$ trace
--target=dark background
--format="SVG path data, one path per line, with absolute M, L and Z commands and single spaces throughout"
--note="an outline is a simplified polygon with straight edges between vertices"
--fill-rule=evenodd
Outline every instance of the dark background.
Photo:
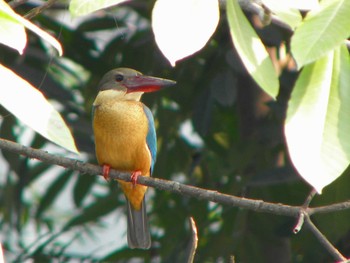
M 289 65 L 280 65 L 280 91 L 277 100 L 273 100 L 258 87 L 243 67 L 232 45 L 224 9 L 217 30 L 204 49 L 171 67 L 156 45 L 150 23 L 151 13 L 154 1 L 132 1 L 126 4 L 79 19 L 72 20 L 65 6 L 57 5 L 31 20 L 60 40 L 64 50 L 64 57 L 53 56 L 50 47 L 36 36 L 28 32 L 29 42 L 23 56 L 4 46 L 0 46 L 0 62 L 40 89 L 48 99 L 55 101 L 63 117 L 72 131 L 81 155 L 71 157 L 95 163 L 93 136 L 91 125 L 91 106 L 97 92 L 96 86 L 103 74 L 116 67 L 131 67 L 146 74 L 176 80 L 176 86 L 157 93 L 144 95 L 143 102 L 154 111 L 159 147 L 154 176 L 238 196 L 293 205 L 301 205 L 311 189 L 297 174 L 289 162 L 283 135 L 283 124 L 288 98 L 298 73 Z M 183 262 L 191 233 L 188 222 L 189 217 L 193 217 L 197 225 L 199 242 L 194 262 L 228 262 L 231 255 L 235 256 L 236 262 L 330 262 L 331 258 L 306 227 L 296 236 L 291 232 L 297 220 L 293 218 L 258 213 L 184 197 L 157 190 L 148 193 L 148 208 L 153 244 L 149 251 L 129 250 L 124 239 L 125 245 L 102 256 L 84 247 L 84 240 L 100 242 L 98 228 L 106 228 L 102 221 L 109 213 L 123 213 L 126 204 L 116 183 L 106 183 L 96 176 L 81 175 L 69 170 L 57 169 L 52 177 L 52 166 L 2 151 L 0 175 L 0 228 L 2 245 L 8 262 L 32 258 L 37 262 L 50 262 L 54 259 L 64 262 L 75 260 L 87 262 L 99 261 L 122 262 Z M 315 217 L 315 224 L 344 254 L 350 256 L 349 210 Z M 1 137 L 26 144 L 31 147 L 49 149 L 52 153 L 66 154 L 38 134 L 27 136 L 27 128 L 4 109 L 0 108 Z M 277 54 L 282 43 L 288 50 L 291 34 L 288 30 L 272 25 L 262 28 L 253 23 L 259 35 L 270 52 Z M 315 197 L 312 205 L 329 204 L 349 199 L 348 176 L 343 176 L 325 189 L 323 195 Z M 73 208 L 70 214 L 52 213 L 53 205 L 63 195 L 68 196 Z M 45 177 L 50 177 L 35 198 L 25 198 L 35 182 Z M 195 142 L 181 128 L 184 123 L 192 124 L 195 132 L 201 137 L 202 143 Z M 24 4 L 15 9 L 23 15 L 35 6 Z M 37 241 L 30 244 L 26 241 L 29 226 Z M 72 252 L 71 247 L 78 242 L 83 249 Z M 11 83 L 2 84 L 2 93 L 11 88 Z M 257 19 L 252 13 L 246 13 L 252 22 Z M 92 191 L 97 185 L 102 191 Z M 61 239 L 68 233 L 69 238 Z

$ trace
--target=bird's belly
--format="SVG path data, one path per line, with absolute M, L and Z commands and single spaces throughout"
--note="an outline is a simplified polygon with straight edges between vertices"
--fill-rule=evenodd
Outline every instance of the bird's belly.
M 149 172 L 151 164 L 151 156 L 146 142 L 146 138 L 148 130 L 148 122 L 143 110 L 142 104 L 133 102 L 124 101 L 106 105 L 101 105 L 96 108 L 93 122 L 95 138 L 96 152 L 97 159 L 100 164 L 107 164 L 115 169 L 125 171 L 131 171 L 140 170 L 143 175 L 149 175 Z

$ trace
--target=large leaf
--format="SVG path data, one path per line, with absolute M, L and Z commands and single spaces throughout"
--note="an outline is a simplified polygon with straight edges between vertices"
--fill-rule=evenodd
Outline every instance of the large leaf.
M 268 7 L 274 9 L 274 8 L 286 10 L 290 9 L 309 10 L 315 9 L 319 7 L 319 3 L 318 0 L 306 0 L 308 1 L 302 0 L 292 0 L 294 1 L 286 0 L 262 0 L 262 3 Z
M 302 17 L 299 10 L 294 7 L 289 5 L 294 4 L 294 1 L 284 0 L 283 1 L 279 0 L 263 0 L 264 5 L 268 7 L 279 19 L 290 26 L 290 28 L 294 30 L 300 23 L 302 21 Z M 304 2 L 308 4 L 308 1 Z
M 25 30 L 23 25 L 16 20 L 11 17 L 5 12 L 1 10 L 0 11 L 0 25 L 1 23 L 0 32 L 0 42 L 3 44 L 15 49 L 21 54 L 22 54 L 24 49 L 26 45 L 26 41 L 27 41 Z
M 285 129 L 285 133 L 290 156 L 294 165 L 303 178 L 308 182 L 320 193 L 323 188 L 335 180 L 345 170 L 349 163 L 350 159 L 350 142 L 349 138 L 350 126 L 350 91 L 349 87 L 350 79 L 350 64 L 348 52 L 344 46 L 331 53 L 327 56 L 305 67 L 295 85 L 289 104 Z
M 69 6 L 69 10 L 72 16 L 81 16 L 86 15 L 95 11 L 112 6 L 128 1 L 129 0 L 72 0 Z
M 35 88 L 29 83 L 4 66 L 0 65 L 0 76 L 3 84 L 1 88 L 0 104 L 4 106 L 8 110 L 23 122 L 48 139 L 73 152 L 78 152 L 75 145 L 74 140 L 69 130 L 61 116 L 46 99 L 40 91 Z
M 323 0 L 320 4 L 320 8 L 310 11 L 302 23 L 296 30 L 292 38 L 291 45 L 292 53 L 297 63 L 298 68 L 299 68 L 324 56 L 330 51 L 338 47 L 350 34 L 350 1 L 346 0 Z
M 241 59 L 247 70 L 260 87 L 271 96 L 275 98 L 278 92 L 279 84 L 277 75 L 270 58 L 264 46 L 242 11 L 237 1 L 235 0 L 227 0 L 227 15 L 232 39 L 235 47 Z
M 14 12 L 7 3 L 2 0 L 0 0 L 0 20 L 1 24 L 0 35 L 0 42 L 18 50 L 20 54 L 22 53 L 24 48 L 26 44 L 26 38 L 24 30 L 23 26 L 27 28 L 35 33 L 43 39 L 50 43 L 58 51 L 59 55 L 62 55 L 62 49 L 60 44 L 57 40 L 34 24 Z
M 172 66 L 175 66 L 175 62 L 192 54 L 203 48 L 215 31 L 219 21 L 219 9 L 218 0 L 175 0 L 158 0 L 155 5 L 152 14 L 152 26 L 156 42 L 161 51 L 170 62 Z

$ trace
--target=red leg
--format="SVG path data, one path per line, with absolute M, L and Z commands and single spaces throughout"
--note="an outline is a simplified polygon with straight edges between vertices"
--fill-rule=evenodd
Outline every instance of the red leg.
M 133 171 L 131 174 L 131 182 L 133 185 L 134 187 L 137 183 L 138 176 L 142 175 L 141 174 L 141 171 L 137 170 L 138 171 Z
M 109 180 L 110 166 L 106 164 L 104 164 L 102 168 L 103 168 L 103 177 L 104 177 L 106 181 L 110 181 Z

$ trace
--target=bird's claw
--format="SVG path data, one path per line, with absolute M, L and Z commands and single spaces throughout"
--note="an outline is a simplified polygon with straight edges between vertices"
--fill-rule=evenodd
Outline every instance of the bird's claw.
M 131 174 L 131 182 L 134 187 L 135 187 L 137 183 L 138 177 L 139 176 L 141 175 L 141 171 L 133 171 Z
M 105 164 L 105 166 L 104 164 L 102 168 L 103 170 L 103 175 L 104 179 L 108 182 L 110 179 L 109 175 L 110 171 L 110 166 Z

